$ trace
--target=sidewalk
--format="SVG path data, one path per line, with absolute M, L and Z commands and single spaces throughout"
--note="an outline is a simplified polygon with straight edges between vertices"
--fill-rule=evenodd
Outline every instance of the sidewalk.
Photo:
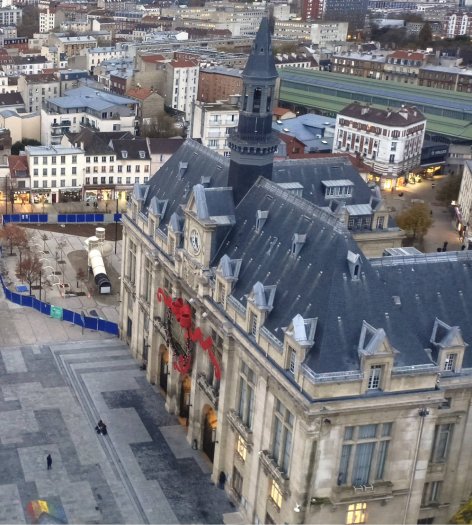
M 388 207 L 392 210 L 394 215 L 411 206 L 413 200 L 418 199 L 424 201 L 432 210 L 433 225 L 432 225 L 423 239 L 423 248 L 424 253 L 437 252 L 437 249 L 443 247 L 444 242 L 448 242 L 447 250 L 450 251 L 460 250 L 462 245 L 459 239 L 455 226 L 455 221 L 447 208 L 437 202 L 435 198 L 437 190 L 445 180 L 445 176 L 436 176 L 434 181 L 424 180 L 420 183 L 413 184 L 409 184 L 405 187 L 393 192 L 382 192 L 382 195 Z M 398 195 L 403 192 L 402 198 Z

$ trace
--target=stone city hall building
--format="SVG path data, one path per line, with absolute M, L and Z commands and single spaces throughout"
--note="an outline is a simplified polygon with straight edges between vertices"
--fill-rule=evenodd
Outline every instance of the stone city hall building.
M 445 523 L 471 493 L 471 378 L 472 359 L 467 342 L 471 340 L 472 252 L 448 253 L 367 260 L 345 225 L 332 214 L 310 202 L 308 191 L 296 195 L 274 179 L 273 157 L 277 142 L 270 129 L 276 76 L 267 21 L 263 19 L 243 75 L 243 95 L 238 127 L 229 138 L 231 161 L 188 139 L 148 183 L 136 186 L 124 224 L 124 244 L 120 315 L 121 333 L 137 360 L 147 362 L 147 379 L 161 388 L 168 411 L 180 416 L 190 444 L 204 451 L 213 464 L 212 481 L 226 473 L 226 491 L 241 513 L 242 523 Z M 286 183 L 291 181 L 290 167 L 286 168 Z

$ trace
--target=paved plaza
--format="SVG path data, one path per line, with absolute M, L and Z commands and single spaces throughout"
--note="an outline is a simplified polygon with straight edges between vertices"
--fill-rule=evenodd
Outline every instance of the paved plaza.
M 210 482 L 210 464 L 204 453 L 190 449 L 185 437 L 185 431 L 176 418 L 165 411 L 163 397 L 145 380 L 144 373 L 130 356 L 127 347 L 117 339 L 86 329 L 82 336 L 80 327 L 46 317 L 33 310 L 7 302 L 2 295 L 0 304 L 0 523 L 222 523 L 224 514 L 234 512 L 223 492 Z M 108 436 L 97 435 L 93 429 L 100 418 L 108 425 Z M 52 470 L 46 470 L 46 458 L 49 453 L 52 457 Z

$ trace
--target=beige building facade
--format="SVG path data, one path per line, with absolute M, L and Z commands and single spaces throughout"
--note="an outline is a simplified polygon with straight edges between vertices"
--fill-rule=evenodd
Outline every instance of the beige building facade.
M 246 101 L 231 139 L 231 161 L 196 142 L 188 139 L 147 184 L 136 184 L 124 222 L 119 324 L 121 338 L 129 343 L 131 353 L 146 369 L 147 379 L 162 391 L 168 412 L 179 415 L 190 445 L 205 452 L 211 464 L 214 483 L 225 473 L 225 489 L 244 523 L 386 523 L 445 523 L 472 491 L 471 448 L 472 360 L 467 342 L 472 338 L 470 252 L 366 259 L 345 224 L 304 197 L 303 188 L 285 187 L 277 179 L 296 169 L 285 166 L 286 174 L 272 168 L 271 127 L 253 129 L 254 122 L 272 122 L 270 94 L 276 78 L 267 19 L 263 20 L 243 75 Z M 248 183 L 247 177 L 260 171 L 263 165 L 266 173 Z

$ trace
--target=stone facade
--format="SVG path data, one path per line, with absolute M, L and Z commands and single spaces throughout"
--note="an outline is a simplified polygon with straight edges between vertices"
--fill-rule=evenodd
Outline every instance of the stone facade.
M 123 224 L 123 244 L 120 325 L 121 338 L 129 344 L 132 355 L 146 368 L 147 379 L 161 389 L 168 412 L 179 415 L 187 431 L 187 443 L 204 451 L 213 464 L 212 479 L 216 483 L 225 472 L 225 489 L 247 523 L 390 523 L 445 522 L 471 493 L 470 456 L 471 359 L 466 341 L 472 337 L 469 302 L 472 292 L 470 252 L 424 255 L 415 260 L 397 257 L 367 261 L 347 229 L 332 214 L 270 179 L 275 173 L 257 179 L 240 199 L 235 187 L 242 182 L 236 177 L 228 188 L 229 161 L 197 143 L 187 140 L 147 184 L 135 186 Z M 271 57 L 270 44 L 259 33 L 252 54 L 253 62 L 245 71 L 245 91 L 251 92 L 256 61 Z M 258 87 L 265 93 L 273 82 L 270 67 L 262 68 Z M 245 119 L 249 119 L 258 111 L 250 93 Z M 251 148 L 258 140 L 247 135 Z M 234 140 L 241 140 L 242 127 Z

